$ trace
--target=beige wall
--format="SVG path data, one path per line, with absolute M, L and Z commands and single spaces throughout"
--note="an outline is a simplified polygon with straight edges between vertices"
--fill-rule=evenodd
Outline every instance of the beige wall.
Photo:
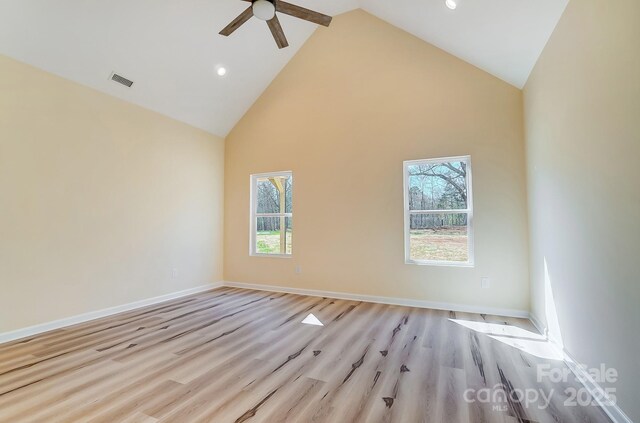
M 537 318 L 549 326 L 551 334 L 580 362 L 593 366 L 603 363 L 618 370 L 621 376 L 616 388 L 619 403 L 634 421 L 640 421 L 640 404 L 637 400 L 640 389 L 640 365 L 638 361 L 640 316 L 640 280 L 637 269 L 640 234 L 640 165 L 640 1 L 624 0 L 613 3 L 600 0 L 575 0 L 570 3 L 525 87 L 525 106 L 530 206 L 532 308 Z
M 319 28 L 234 129 L 226 140 L 225 211 L 225 280 L 503 308 L 529 310 L 524 149 L 521 91 L 360 10 L 336 17 L 330 30 Z M 476 268 L 416 266 L 404 264 L 402 164 L 404 160 L 470 154 L 473 160 Z M 293 259 L 249 257 L 249 175 L 254 173 L 292 169 L 294 176 Z M 480 289 L 480 276 L 492 277 L 492 289 Z M 301 265 L 302 274 L 294 273 L 295 265 Z
M 0 56 L 0 333 L 40 323 L 190 288 L 220 280 L 222 276 L 222 242 L 224 143 L 218 138 L 175 121 L 4 57 Z M 178 268 L 177 278 L 172 275 L 172 268 Z

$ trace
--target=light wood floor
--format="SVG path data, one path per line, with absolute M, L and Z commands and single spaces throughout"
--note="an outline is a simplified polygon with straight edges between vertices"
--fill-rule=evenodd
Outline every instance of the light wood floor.
M 536 381 L 535 365 L 548 362 L 557 367 L 564 364 L 537 357 L 493 338 L 486 333 L 502 328 L 523 328 L 514 336 L 508 330 L 504 339 L 518 338 L 536 330 L 525 320 L 227 288 L 222 288 L 48 333 L 0 346 L 0 422 L 281 422 L 519 422 L 609 422 L 598 407 L 565 407 L 563 392 L 569 386 L 580 387 L 574 381 L 558 385 Z M 463 391 L 499 385 L 514 393 L 517 389 L 532 388 L 558 391 L 545 411 L 513 400 L 498 404 L 467 403 Z M 312 312 L 325 326 L 310 326 L 300 322 Z

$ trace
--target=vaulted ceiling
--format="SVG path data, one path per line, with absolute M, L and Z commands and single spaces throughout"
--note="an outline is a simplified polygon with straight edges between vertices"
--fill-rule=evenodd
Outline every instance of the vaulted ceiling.
M 279 17 L 291 47 L 278 50 L 265 23 L 253 18 L 228 38 L 217 35 L 222 28 L 247 7 L 247 3 L 239 0 L 58 0 L 54 2 L 43 0 L 0 0 L 0 53 L 50 72 L 171 117 L 220 136 L 225 136 L 316 29 L 316 25 L 284 15 Z M 455 11 L 446 8 L 442 0 L 288 0 L 293 3 L 334 16 L 358 8 L 362 9 L 518 87 L 522 87 L 569 0 L 459 0 Z M 113 71 L 134 81 L 133 88 L 127 88 L 108 79 Z M 223 78 L 216 74 L 217 66 L 223 66 L 229 71 Z M 318 31 L 331 31 L 329 26 Z

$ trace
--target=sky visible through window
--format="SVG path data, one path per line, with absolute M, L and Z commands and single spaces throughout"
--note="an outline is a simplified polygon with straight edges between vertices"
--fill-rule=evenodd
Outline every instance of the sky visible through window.
M 409 233 L 409 259 L 416 261 L 447 262 L 469 262 L 469 257 L 468 215 L 466 211 L 468 207 L 467 166 L 466 161 L 436 162 L 426 162 L 407 165 L 408 181 Z

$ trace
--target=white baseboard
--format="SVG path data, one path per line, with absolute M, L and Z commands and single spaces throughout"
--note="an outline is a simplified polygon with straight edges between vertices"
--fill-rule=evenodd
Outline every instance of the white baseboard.
M 236 287 L 240 288 L 314 296 L 328 297 L 333 298 L 414 307 L 474 313 L 523 318 L 529 318 L 529 313 L 523 310 L 503 309 L 437 302 L 398 298 L 365 295 L 306 289 L 293 288 L 278 286 L 230 282 L 225 281 L 205 285 L 113 307 L 77 315 L 0 334 L 0 344 L 28 337 L 53 330 L 97 319 L 174 299 L 224 286 Z
M 217 282 L 155 297 L 137 301 L 117 306 L 73 316 L 8 332 L 0 333 L 0 344 L 24 338 L 57 329 L 120 313 L 182 297 L 189 295 L 214 289 L 223 286 L 222 282 Z
M 547 329 L 532 312 L 528 318 L 538 330 L 542 334 L 546 337 L 548 342 L 555 348 L 567 366 L 587 390 L 593 399 L 595 399 L 603 410 L 614 423 L 634 423 L 617 404 L 608 400 L 604 390 L 592 377 L 584 367 L 555 339 L 549 336 Z
M 257 284 L 243 283 L 226 281 L 222 284 L 231 287 L 267 291 L 288 293 L 302 295 L 324 297 L 338 299 L 359 301 L 413 307 L 472 313 L 485 314 L 529 319 L 529 311 L 510 309 L 506 309 L 478 306 L 438 302 L 400 298 L 367 295 L 298 288 Z
M 533 313 L 530 313 L 528 317 L 531 322 L 534 326 L 540 333 L 542 335 L 546 337 L 547 336 L 546 329 L 546 328 Z
M 608 400 L 604 390 L 592 377 L 585 368 L 578 363 L 566 350 L 563 350 L 564 361 L 570 369 L 591 395 L 614 423 L 633 423 L 632 421 L 615 402 Z

